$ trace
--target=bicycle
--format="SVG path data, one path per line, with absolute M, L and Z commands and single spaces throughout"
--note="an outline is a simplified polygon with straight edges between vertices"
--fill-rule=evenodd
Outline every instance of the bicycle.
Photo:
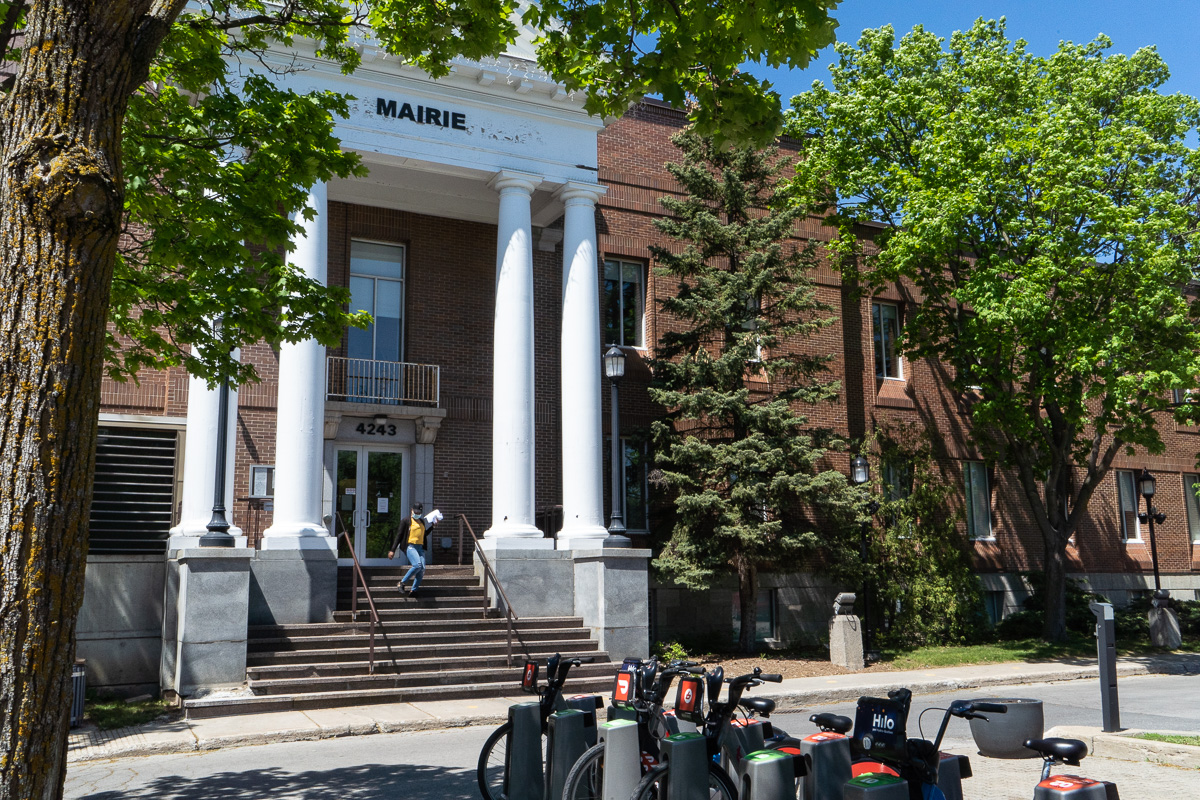
M 544 689 L 539 690 L 537 686 L 538 665 L 536 661 L 527 661 L 523 671 L 522 690 L 539 695 L 537 714 L 540 723 L 541 763 L 545 766 L 548 721 L 551 714 L 568 706 L 562 698 L 562 688 L 572 667 L 591 662 L 593 657 L 562 659 L 561 654 L 556 654 L 547 659 L 546 666 L 547 683 Z M 511 718 L 491 733 L 481 749 L 477 767 L 477 781 L 483 800 L 507 800 L 509 793 L 508 789 L 509 767 L 511 759 L 510 746 L 513 730 Z M 597 696 L 592 711 L 600 702 Z
M 658 763 L 661 739 L 680 731 L 674 714 L 663 709 L 665 701 L 675 677 L 704 674 L 696 662 L 677 660 L 660 667 L 655 658 L 645 662 L 627 662 L 616 678 L 609 714 L 610 718 L 631 718 L 637 726 L 640 775 Z M 568 774 L 564 785 L 563 800 L 592 800 L 603 797 L 607 747 L 605 742 L 600 742 L 587 750 L 576 762 Z
M 1116 784 L 1073 775 L 1051 775 L 1051 768 L 1060 764 L 1080 767 L 1080 762 L 1088 753 L 1087 745 L 1081 740 L 1052 738 L 1025 741 L 1023 746 L 1041 755 L 1043 762 L 1040 781 L 1035 788 L 1034 800 L 1055 800 L 1059 798 L 1070 798 L 1074 800 L 1120 800 Z
M 732 720 L 740 707 L 758 713 L 773 711 L 774 704 L 765 698 L 749 698 L 747 704 L 741 704 L 743 692 L 767 682 L 782 682 L 782 675 L 764 673 L 757 666 L 752 673 L 724 680 L 723 670 L 719 666 L 705 676 L 708 691 L 709 705 L 707 714 L 701 715 L 703 682 L 684 679 L 680 683 L 676 706 L 676 716 L 700 724 L 699 734 L 681 734 L 667 738 L 664 743 L 689 745 L 693 742 L 683 740 L 702 736 L 708 770 L 708 788 L 710 800 L 737 800 L 738 792 L 727 771 L 715 763 L 732 728 Z M 664 800 L 675 793 L 670 790 L 672 762 L 668 757 L 648 771 L 634 790 L 631 800 Z M 725 701 L 718 700 L 723 682 L 729 684 Z M 691 698 L 685 694 L 689 688 L 692 692 Z

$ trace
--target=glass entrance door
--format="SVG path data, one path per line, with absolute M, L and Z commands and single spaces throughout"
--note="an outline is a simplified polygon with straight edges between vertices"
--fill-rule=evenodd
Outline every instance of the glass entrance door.
M 335 516 L 336 531 L 340 534 L 344 527 L 350 531 L 356 556 L 364 566 L 388 564 L 387 554 L 399 523 L 408 513 L 408 464 L 405 451 L 377 449 L 365 446 L 344 446 L 336 448 L 335 504 L 338 512 Z M 339 538 L 339 558 L 349 563 L 351 555 L 344 540 Z

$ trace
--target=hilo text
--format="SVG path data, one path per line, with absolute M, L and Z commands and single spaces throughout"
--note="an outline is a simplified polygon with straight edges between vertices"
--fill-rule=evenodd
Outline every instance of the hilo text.
M 872 728 L 878 730 L 892 730 L 895 726 L 895 720 L 889 716 L 882 714 L 875 714 L 872 719 Z
M 457 130 L 467 130 L 465 113 L 457 112 L 418 105 L 414 108 L 410 103 L 405 102 L 398 105 L 396 100 L 386 100 L 382 98 L 377 98 L 376 114 L 380 116 L 409 120 L 419 124 L 425 124 Z

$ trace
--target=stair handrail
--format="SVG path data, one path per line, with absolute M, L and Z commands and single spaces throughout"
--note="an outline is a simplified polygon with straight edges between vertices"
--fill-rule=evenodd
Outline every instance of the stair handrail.
M 352 576 L 351 615 L 352 621 L 357 621 L 357 588 L 360 580 L 365 591 L 370 613 L 369 644 L 369 663 L 368 674 L 374 675 L 375 628 L 379 621 L 379 616 L 368 584 L 363 573 L 347 528 L 339 512 L 338 517 L 341 529 L 338 538 L 344 537 L 352 560 Z
M 461 548 L 463 526 L 469 532 L 474 542 L 475 549 L 484 567 L 486 576 L 496 587 L 503 601 L 507 627 L 507 666 L 512 667 L 512 642 L 514 622 L 519 621 L 519 617 L 515 613 L 503 587 L 495 573 L 474 531 L 464 513 L 457 514 L 459 522 L 459 539 Z M 486 617 L 489 606 L 485 584 L 484 613 Z

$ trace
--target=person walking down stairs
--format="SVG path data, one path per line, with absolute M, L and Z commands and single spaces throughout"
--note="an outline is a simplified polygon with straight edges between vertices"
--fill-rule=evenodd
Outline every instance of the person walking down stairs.
M 399 523 L 391 548 L 388 553 L 388 558 L 392 559 L 403 541 L 406 546 L 405 553 L 411 567 L 397 585 L 402 592 L 406 592 L 405 583 L 413 577 L 412 587 L 406 591 L 414 598 L 425 572 L 424 542 L 429 524 L 423 516 L 423 503 L 413 502 L 410 515 Z

